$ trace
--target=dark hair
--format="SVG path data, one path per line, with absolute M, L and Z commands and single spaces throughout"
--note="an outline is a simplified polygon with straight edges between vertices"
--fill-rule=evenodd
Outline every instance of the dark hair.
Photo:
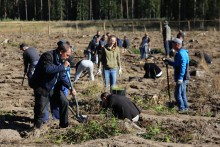
M 63 43 L 59 45 L 58 46 L 56 50 L 58 51 L 56 52 L 67 52 L 70 47 L 71 46 L 66 43 L 66 42 L 64 43 Z
M 25 43 L 23 43 L 18 46 L 21 48 L 29 46 Z
M 107 92 L 105 92 L 101 94 L 101 98 L 106 97 L 110 94 Z

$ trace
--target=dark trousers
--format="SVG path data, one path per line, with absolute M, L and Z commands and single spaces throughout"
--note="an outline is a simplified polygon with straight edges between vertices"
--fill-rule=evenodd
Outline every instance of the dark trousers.
M 46 96 L 45 93 L 43 96 L 39 90 L 34 90 L 35 98 L 34 115 L 34 126 L 37 128 L 41 128 L 41 127 L 43 123 L 43 118 L 46 112 L 49 101 L 52 100 L 52 103 L 54 103 L 58 104 L 59 108 L 60 118 L 60 127 L 64 128 L 68 126 L 68 105 L 69 105 L 68 101 L 66 97 L 61 90 L 57 91 L 53 93 L 52 92 Z

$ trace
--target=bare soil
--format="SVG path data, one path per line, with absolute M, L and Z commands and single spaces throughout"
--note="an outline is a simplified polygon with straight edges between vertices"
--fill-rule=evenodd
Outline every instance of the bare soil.
M 220 66 L 220 32 L 197 32 L 191 31 L 186 33 L 185 41 L 186 47 L 189 51 L 190 58 L 199 62 L 199 66 L 190 66 L 190 72 L 196 71 L 200 71 L 201 75 L 191 76 L 187 90 L 190 111 L 186 114 L 180 114 L 176 112 L 176 106 L 173 113 L 165 111 L 157 111 L 154 107 L 164 106 L 167 107 L 168 99 L 167 92 L 167 82 L 165 65 L 161 60 L 164 55 L 160 54 L 153 54 L 157 58 L 156 62 L 163 72 L 162 77 L 157 79 L 143 79 L 144 71 L 140 62 L 138 54 L 133 54 L 126 52 L 121 54 L 123 75 L 119 77 L 117 82 L 119 86 L 126 88 L 126 93 L 128 97 L 132 98 L 142 110 L 142 116 L 143 120 L 137 124 L 144 131 L 149 131 L 148 126 L 160 126 L 161 132 L 156 136 L 157 141 L 146 139 L 140 133 L 134 132 L 104 139 L 98 139 L 76 144 L 76 146 L 165 146 L 220 146 L 220 116 L 219 112 L 220 108 Z M 35 137 L 30 138 L 27 134 L 33 128 L 33 111 L 34 101 L 33 90 L 29 87 L 26 79 L 23 86 L 21 86 L 23 75 L 23 64 L 22 53 L 17 46 L 21 43 L 24 42 L 38 49 L 41 54 L 56 47 L 56 42 L 61 39 L 65 39 L 70 41 L 75 46 L 77 54 L 82 57 L 83 51 L 87 46 L 93 35 L 89 34 L 74 35 L 68 34 L 54 34 L 49 37 L 42 34 L 22 34 L 24 35 L 6 33 L 8 34 L 0 34 L 0 56 L 0 114 L 0 145 L 5 146 L 10 145 L 15 146 L 19 145 L 28 146 L 52 146 L 57 145 L 46 139 L 43 135 L 39 138 Z M 99 108 L 97 100 L 104 88 L 102 77 L 95 76 L 95 81 L 89 81 L 89 76 L 85 76 L 75 85 L 78 95 L 81 114 L 87 114 L 90 120 L 98 117 Z M 163 45 L 160 31 L 148 32 L 152 42 L 152 49 L 162 49 Z M 143 32 L 133 33 L 127 32 L 127 36 L 130 38 L 132 47 L 137 47 L 140 43 Z M 204 60 L 194 56 L 195 51 L 204 51 L 213 57 L 213 64 L 207 65 Z M 174 101 L 173 92 L 174 88 L 173 75 L 173 69 L 169 66 L 169 74 L 172 100 Z M 58 128 L 58 122 L 51 121 L 45 126 L 49 129 Z M 70 127 L 78 124 L 74 117 L 70 117 Z M 164 133 L 164 129 L 169 135 L 169 141 L 162 140 Z M 191 39 L 197 40 L 199 42 L 188 43 Z M 124 33 L 116 33 L 122 38 Z M 74 68 L 70 77 L 74 77 Z M 74 146 L 63 143 L 63 146 Z M 95 65 L 95 72 L 98 70 Z M 77 62 L 80 58 L 75 59 Z M 7 39 L 9 40 L 3 43 Z

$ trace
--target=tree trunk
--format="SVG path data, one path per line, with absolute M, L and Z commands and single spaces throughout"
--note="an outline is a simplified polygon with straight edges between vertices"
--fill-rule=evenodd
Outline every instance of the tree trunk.
M 131 16 L 133 20 L 134 16 L 134 0 L 132 0 L 132 16 Z
M 50 22 L 50 7 L 51 3 L 50 0 L 48 0 L 48 19 Z
M 40 11 L 41 15 L 41 21 L 43 18 L 43 5 L 42 0 L 41 1 Z M 50 0 L 48 0 L 48 1 L 49 1 Z M 48 3 L 48 5 L 49 5 L 49 4 Z
M 129 19 L 129 15 L 128 6 L 128 0 L 126 0 L 126 9 L 127 15 L 127 19 Z
M 63 20 L 63 16 L 62 7 L 62 0 L 60 0 L 60 20 Z
M 27 0 L 25 0 L 25 11 L 26 21 L 28 19 L 27 10 Z
M 90 0 L 89 6 L 90 5 L 89 10 L 90 16 L 89 14 L 89 19 L 92 20 L 93 19 L 92 16 L 92 0 Z
M 123 18 L 123 0 L 121 0 L 121 4 L 120 2 L 121 6 L 121 18 Z

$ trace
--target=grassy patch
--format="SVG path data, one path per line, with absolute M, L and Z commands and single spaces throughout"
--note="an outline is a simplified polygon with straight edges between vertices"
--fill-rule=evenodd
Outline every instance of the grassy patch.
M 133 48 L 130 50 L 134 53 L 132 54 L 140 54 L 140 50 L 135 48 Z
M 87 123 L 84 124 L 80 124 L 76 125 L 69 129 L 62 132 L 61 131 L 63 130 L 53 130 L 49 132 L 46 136 L 48 138 L 53 142 L 59 144 L 63 143 L 64 142 L 72 144 L 73 143 L 79 143 L 84 141 L 96 139 L 101 138 L 109 138 L 107 137 L 118 135 L 123 133 L 127 133 L 123 125 L 124 124 L 123 121 L 119 121 L 115 118 L 110 118 L 106 119 L 105 117 L 105 119 L 97 121 L 96 120 L 92 120 Z

